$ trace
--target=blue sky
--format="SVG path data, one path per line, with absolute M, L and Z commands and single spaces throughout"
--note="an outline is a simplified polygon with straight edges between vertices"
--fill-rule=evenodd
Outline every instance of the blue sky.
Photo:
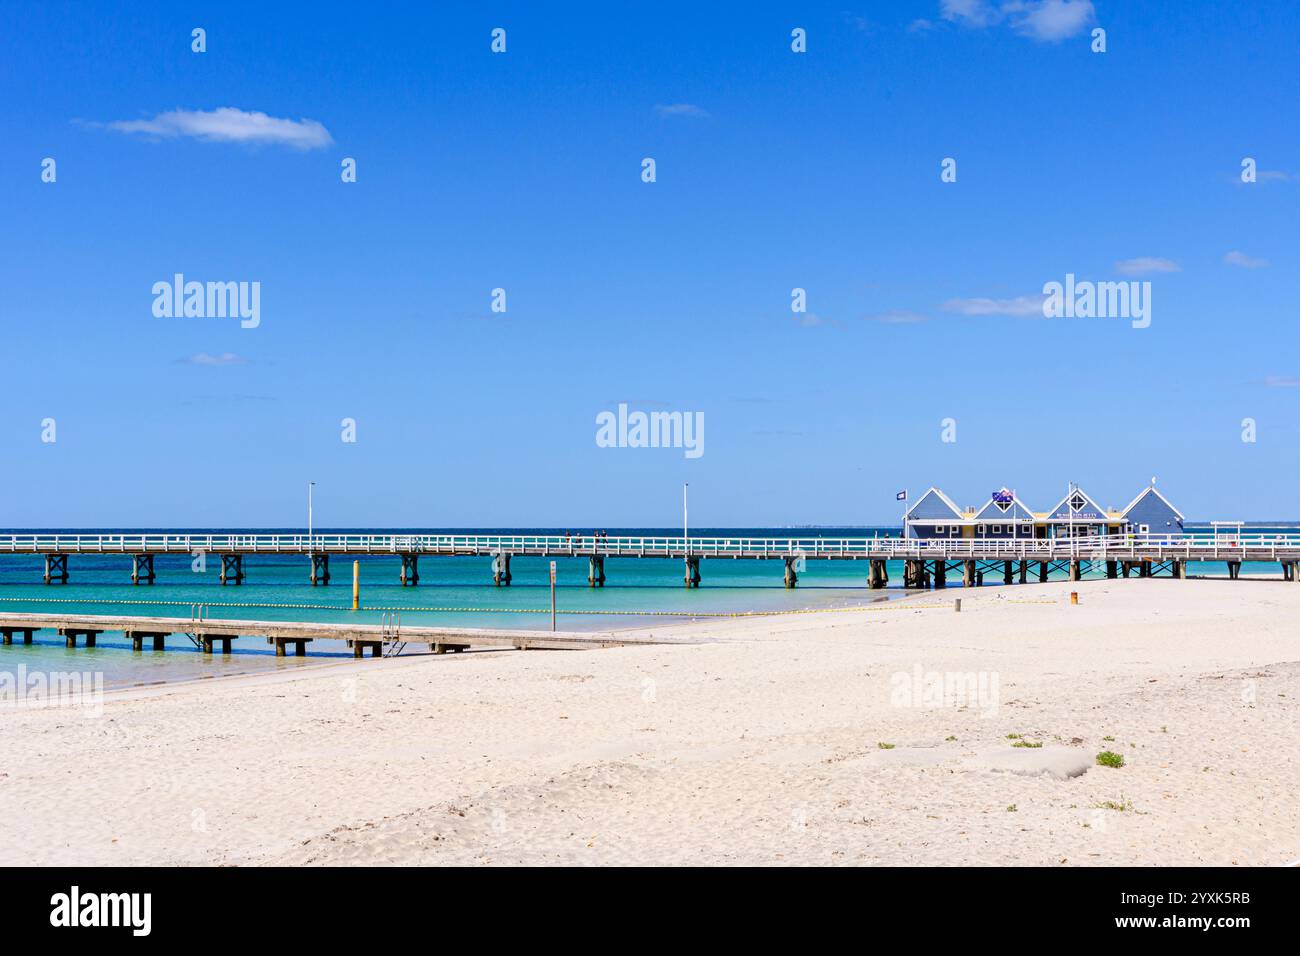
M 850 5 L 658 3 L 611 14 L 591 5 L 352 5 L 6 5 L 0 13 L 6 63 L 0 73 L 0 287 L 6 380 L 0 404 L 0 526 L 301 524 L 307 480 L 317 481 L 317 522 L 334 526 L 670 526 L 680 519 L 681 482 L 691 482 L 693 525 L 865 524 L 898 520 L 894 491 L 938 484 L 965 505 L 1006 484 L 1044 510 L 1076 479 L 1104 505 L 1123 505 L 1151 478 L 1192 518 L 1300 518 L 1295 496 L 1300 368 L 1295 321 L 1300 135 L 1293 121 L 1300 9 L 1289 3 L 923 0 Z M 1046 319 L 1032 307 L 1044 284 L 1065 278 L 1151 281 L 1151 327 L 1115 318 Z M 703 412 L 706 453 L 691 461 L 678 449 L 597 448 L 595 416 L 623 402 L 635 409 Z M 261 282 L 261 325 L 223 318 L 155 318 L 151 287 L 179 272 L 195 280 Z M 1258 182 L 1240 182 L 1242 158 L 1256 159 Z M 939 181 L 943 158 L 957 159 L 957 182 Z M 808 312 L 791 313 L 794 287 L 807 289 Z M 340 182 L 343 158 L 357 160 L 357 183 Z M 491 289 L 506 289 L 507 313 L 491 312 Z M 191 52 L 192 28 L 207 30 L 207 52 Z M 340 441 L 342 418 L 356 419 L 357 442 Z M 791 52 L 793 28 L 807 30 L 807 53 Z M 1106 53 L 1090 51 L 1092 28 L 1106 29 Z M 43 158 L 56 159 L 57 182 L 41 182 Z M 641 181 L 642 158 L 655 158 L 657 182 Z M 506 53 L 490 52 L 495 27 L 506 29 Z M 956 419 L 956 442 L 941 442 L 942 419 Z M 1242 442 L 1242 419 L 1256 420 L 1257 442 Z M 42 442 L 43 419 L 55 419 L 57 442 Z

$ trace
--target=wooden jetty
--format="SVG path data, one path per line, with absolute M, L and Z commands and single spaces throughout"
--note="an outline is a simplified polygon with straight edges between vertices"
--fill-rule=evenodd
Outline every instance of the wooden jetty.
M 31 644 L 36 631 L 53 630 L 65 638 L 68 647 L 76 647 L 80 638 L 86 647 L 95 647 L 97 636 L 108 631 L 125 633 L 134 651 L 142 651 L 147 640 L 155 651 L 165 650 L 167 637 L 183 635 L 204 653 L 211 654 L 219 644 L 223 654 L 230 654 L 232 641 L 243 636 L 260 636 L 275 647 L 276 656 L 306 656 L 306 645 L 317 639 L 344 641 L 358 659 L 369 649 L 373 658 L 412 644 L 425 644 L 433 653 L 456 653 L 473 646 L 510 647 L 521 649 L 582 649 L 662 643 L 649 638 L 614 634 L 520 630 L 240 620 L 227 619 L 31 613 L 0 614 L 0 637 L 7 646 L 18 636 L 24 644 Z
M 1279 563 L 1285 580 L 1300 581 L 1300 534 L 1124 534 L 1022 539 L 847 537 L 667 537 L 566 535 L 357 534 L 141 534 L 0 534 L 0 554 L 43 555 L 46 584 L 68 583 L 70 556 L 116 554 L 130 557 L 132 582 L 147 585 L 155 582 L 154 559 L 157 555 L 219 556 L 221 584 L 240 585 L 246 580 L 244 558 L 262 555 L 302 555 L 308 558 L 312 585 L 329 585 L 329 557 L 392 555 L 400 560 L 399 581 L 405 586 L 418 586 L 420 557 L 457 556 L 491 557 L 492 580 L 498 587 L 511 585 L 511 557 L 587 557 L 589 586 L 604 586 L 606 558 L 672 558 L 684 561 L 686 587 L 699 587 L 702 559 L 756 559 L 782 562 L 784 586 L 794 588 L 807 560 L 866 561 L 868 587 L 884 588 L 889 580 L 887 562 L 903 562 L 905 587 L 945 586 L 951 572 L 969 585 L 981 583 L 985 573 L 1002 574 L 1004 583 L 1025 582 L 1031 573 L 1045 581 L 1051 569 L 1062 568 L 1075 580 L 1088 568 L 1104 566 L 1107 576 L 1185 576 L 1188 562 L 1225 563 L 1230 578 L 1237 578 L 1243 562 Z

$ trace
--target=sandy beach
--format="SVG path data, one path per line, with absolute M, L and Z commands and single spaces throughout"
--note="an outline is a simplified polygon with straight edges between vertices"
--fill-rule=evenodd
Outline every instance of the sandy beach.
M 1296 747 L 1300 683 L 1300 585 L 1283 581 L 1129 580 L 942 591 L 863 610 L 735 619 L 650 629 L 673 644 L 585 651 L 492 651 L 335 663 L 288 675 L 258 675 L 110 694 L 99 717 L 68 709 L 5 711 L 7 741 L 0 755 L 0 863 L 104 865 L 575 864 L 1279 865 L 1300 859 L 1300 752 Z M 1119 769 L 1095 764 L 1103 750 L 1124 756 Z

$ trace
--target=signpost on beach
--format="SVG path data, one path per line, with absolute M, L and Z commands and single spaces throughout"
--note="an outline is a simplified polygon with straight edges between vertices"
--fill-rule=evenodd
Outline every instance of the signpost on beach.
M 553 633 L 556 629 L 556 602 L 555 597 L 556 575 L 556 561 L 552 560 L 550 564 L 549 574 L 551 603 L 551 630 Z

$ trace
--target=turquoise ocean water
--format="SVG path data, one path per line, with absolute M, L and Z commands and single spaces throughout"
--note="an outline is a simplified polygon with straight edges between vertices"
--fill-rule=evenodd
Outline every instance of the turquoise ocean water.
M 204 574 L 193 571 L 189 556 L 155 557 L 156 583 L 132 586 L 128 555 L 72 554 L 69 559 L 69 584 L 44 586 L 40 556 L 0 554 L 0 612 L 45 612 L 190 617 L 193 604 L 206 603 L 211 618 L 380 623 L 385 612 L 399 612 L 404 625 L 549 629 L 548 558 L 512 558 L 512 586 L 497 588 L 491 582 L 491 558 L 421 557 L 419 587 L 399 586 L 400 560 L 394 555 L 360 558 L 361 611 L 351 611 L 351 558 L 332 558 L 330 586 L 311 587 L 306 556 L 267 555 L 244 558 L 245 584 L 221 586 L 219 558 L 210 554 Z M 680 559 L 606 558 L 604 588 L 587 587 L 587 558 L 557 558 L 557 628 L 584 631 L 650 627 L 706 615 L 862 605 L 902 595 L 902 562 L 890 562 L 890 586 L 885 592 L 868 590 L 866 561 L 808 561 L 795 590 L 784 589 L 782 561 L 704 559 L 700 589 L 685 589 Z M 121 634 L 103 633 L 96 649 L 68 649 L 55 632 L 39 632 L 33 645 L 0 647 L 0 675 L 22 664 L 29 673 L 92 670 L 102 673 L 107 687 L 238 673 L 265 668 L 292 668 L 350 654 L 340 642 L 316 640 L 305 659 L 275 658 L 262 637 L 240 637 L 230 657 L 200 655 L 183 634 L 168 639 L 168 651 L 133 653 Z M 899 536 L 899 528 L 737 529 L 692 529 L 692 537 L 792 537 Z M 566 529 L 457 529 L 455 533 L 512 534 L 563 534 Z M 681 534 L 678 529 L 606 529 L 613 535 L 658 536 Z M 1243 567 L 1243 573 L 1281 576 L 1277 564 Z M 1191 565 L 1191 574 L 1224 575 L 1224 565 Z M 258 529 L 258 533 L 301 533 L 302 529 Z M 1251 534 L 1295 529 L 1249 528 Z M 401 529 L 403 533 L 451 533 L 446 531 Z M 317 529 L 317 534 L 344 533 L 344 529 Z M 87 529 L 59 529 L 66 533 L 92 533 Z M 95 529 L 93 533 L 116 534 L 118 529 Z M 588 536 L 593 529 L 570 529 Z

